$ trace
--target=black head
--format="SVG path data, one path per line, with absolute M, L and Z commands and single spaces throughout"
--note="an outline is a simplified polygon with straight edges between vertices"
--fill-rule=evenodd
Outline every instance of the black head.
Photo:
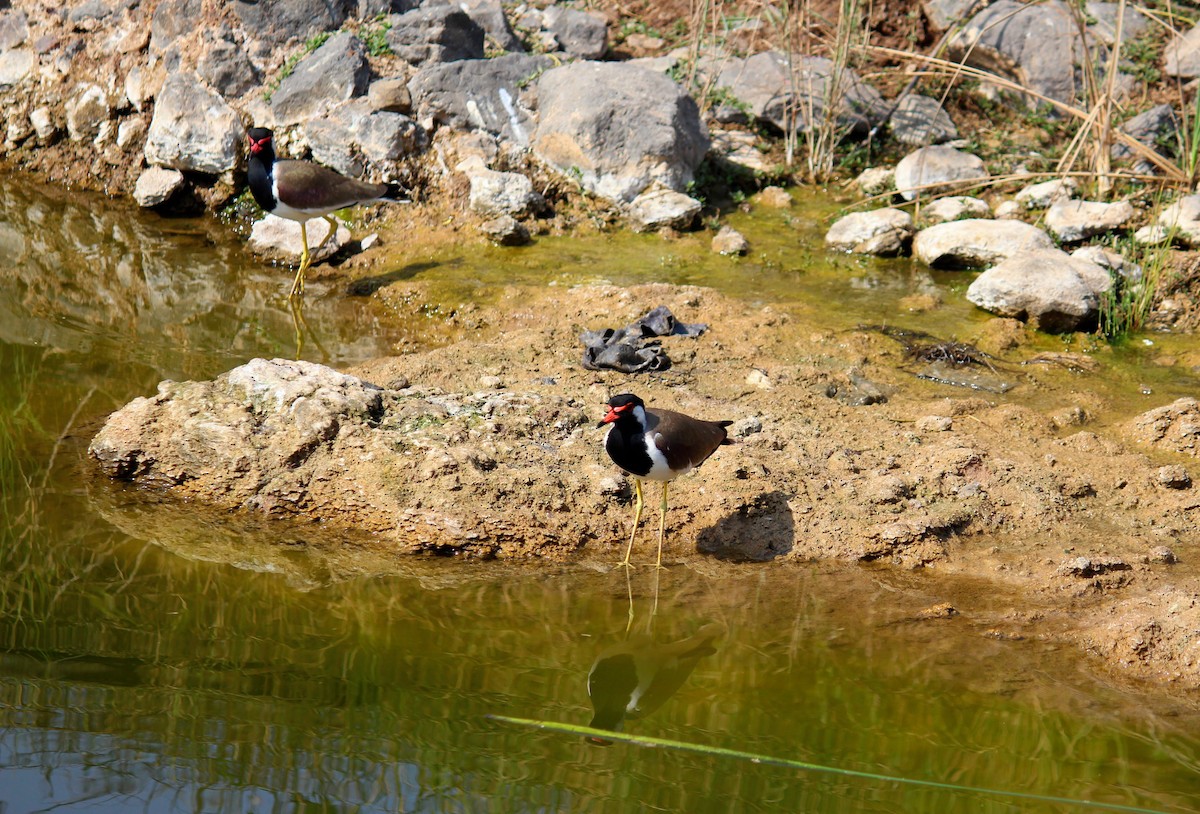
M 621 394 L 611 397 L 607 404 L 608 411 L 597 427 L 617 421 L 623 417 L 632 415 L 636 407 L 644 407 L 644 401 L 634 394 Z
M 251 155 L 273 155 L 274 151 L 272 145 L 273 133 L 270 129 L 258 127 L 252 127 L 247 132 L 249 147 Z

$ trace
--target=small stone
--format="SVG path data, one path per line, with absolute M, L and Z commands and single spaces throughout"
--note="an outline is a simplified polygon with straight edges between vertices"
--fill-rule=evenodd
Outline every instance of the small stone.
M 605 476 L 598 481 L 598 489 L 601 495 L 606 496 L 617 496 L 623 493 L 625 486 L 624 481 L 612 476 Z
M 117 130 L 116 145 L 119 149 L 124 150 L 141 146 L 148 126 L 143 118 L 129 118 L 119 124 Z
M 782 187 L 772 185 L 765 188 L 758 194 L 758 200 L 762 205 L 773 208 L 788 208 L 792 206 L 792 199 L 788 192 Z
M 502 246 L 518 246 L 527 244 L 530 240 L 530 234 L 525 226 L 510 215 L 504 215 L 488 220 L 480 224 L 479 228 L 492 242 Z
M 1150 561 L 1162 564 L 1175 564 L 1178 560 L 1176 555 L 1173 550 L 1165 546 L 1158 546 L 1151 550 L 1149 557 Z
M 749 248 L 749 243 L 742 234 L 728 225 L 724 225 L 713 238 L 711 246 L 713 252 L 727 256 L 733 255 L 738 256 L 746 254 Z
M 944 602 L 925 608 L 917 613 L 917 618 L 921 620 L 946 619 L 955 617 L 960 612 L 950 603 Z
M 999 220 L 1020 220 L 1023 210 L 1023 206 L 1015 200 L 1008 200 L 1000 203 L 995 207 L 994 214 L 995 218 Z
M 409 114 L 412 109 L 412 98 L 406 80 L 394 78 L 383 78 L 372 82 L 368 88 L 367 97 L 371 107 L 375 110 Z
M 44 144 L 52 140 L 58 134 L 58 129 L 54 122 L 49 108 L 44 106 L 38 108 L 31 112 L 30 117 L 30 121 L 40 142 Z
M 144 171 L 136 181 L 133 196 L 138 205 L 144 208 L 150 208 L 165 203 L 184 182 L 184 175 L 177 170 L 156 166 L 151 166 Z
M 918 429 L 925 432 L 945 432 L 951 430 L 953 425 L 953 420 L 950 416 L 929 415 L 920 417 L 916 420 L 915 424 Z
M 886 192 L 894 187 L 894 168 L 867 168 L 855 180 L 856 184 L 863 193 L 869 195 L 877 195 Z
M 486 389 L 503 389 L 505 386 L 504 381 L 500 376 L 490 375 L 485 375 L 480 377 L 480 386 Z
M 756 433 L 761 432 L 763 427 L 761 419 L 756 416 L 752 416 L 735 421 L 729 428 L 729 434 L 734 437 L 743 438 Z
M 1162 485 L 1174 489 L 1181 489 L 1188 488 L 1191 484 L 1191 480 L 1186 468 L 1177 464 L 1160 467 L 1156 472 L 1156 480 Z
M 746 383 L 761 389 L 769 389 L 773 386 L 767 373 L 760 369 L 755 368 L 750 371 L 746 378 Z

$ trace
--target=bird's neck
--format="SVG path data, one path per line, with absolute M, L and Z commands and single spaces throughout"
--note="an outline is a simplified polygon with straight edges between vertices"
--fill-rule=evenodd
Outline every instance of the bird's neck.
M 268 147 L 250 155 L 248 166 L 248 185 L 253 196 L 260 207 L 268 212 L 275 208 L 276 202 L 273 187 L 274 152 Z

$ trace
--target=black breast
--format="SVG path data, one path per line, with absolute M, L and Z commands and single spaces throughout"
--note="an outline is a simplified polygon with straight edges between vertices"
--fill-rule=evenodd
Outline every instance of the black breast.
M 633 475 L 644 476 L 651 470 L 653 464 L 646 449 L 645 434 L 636 421 L 617 420 L 612 425 L 605 442 L 606 450 L 610 457 L 620 468 Z

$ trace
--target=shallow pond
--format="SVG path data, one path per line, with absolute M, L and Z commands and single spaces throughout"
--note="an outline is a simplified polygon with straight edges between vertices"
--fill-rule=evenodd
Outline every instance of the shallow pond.
M 292 355 L 296 328 L 284 298 L 291 274 L 254 261 L 222 226 L 145 216 L 114 201 L 29 189 L 28 179 L 0 179 L 0 807 L 4 811 L 571 811 L 1042 812 L 1200 809 L 1200 715 L 1096 683 L 1075 655 L 1039 642 L 992 640 L 962 619 L 921 619 L 921 608 L 942 601 L 938 585 L 893 570 L 784 564 L 625 572 L 425 560 L 400 563 L 389 576 L 364 565 L 361 578 L 330 581 L 331 561 L 355 563 L 354 540 L 328 539 L 315 527 L 266 527 L 252 519 L 216 515 L 92 478 L 83 450 L 103 415 L 168 378 L 207 378 L 255 356 Z M 836 204 L 815 196 L 803 210 L 738 221 L 754 242 L 756 255 L 737 262 L 712 257 L 703 241 L 637 236 L 542 240 L 534 248 L 417 258 L 380 276 L 425 280 L 447 302 L 483 298 L 503 284 L 565 285 L 593 281 L 702 283 L 782 308 L 826 312 L 830 329 L 897 320 L 896 300 L 917 290 L 942 295 L 948 303 L 933 316 L 914 315 L 906 326 L 953 337 L 984 318 L 956 297 L 969 277 L 932 274 L 914 265 L 824 257 L 819 218 Z M 304 311 L 305 357 L 341 365 L 411 345 L 436 326 L 393 320 L 374 299 L 316 280 Z M 514 723 L 499 716 L 575 726 L 590 723 L 589 670 L 597 699 L 618 693 L 630 663 L 661 677 L 624 733 L 678 742 L 657 748 Z M 1141 356 L 1180 340 L 1156 336 L 1154 346 L 1133 345 L 1109 386 L 1135 400 L 1140 387 L 1187 393 L 1195 382 L 1170 366 L 1140 366 Z

